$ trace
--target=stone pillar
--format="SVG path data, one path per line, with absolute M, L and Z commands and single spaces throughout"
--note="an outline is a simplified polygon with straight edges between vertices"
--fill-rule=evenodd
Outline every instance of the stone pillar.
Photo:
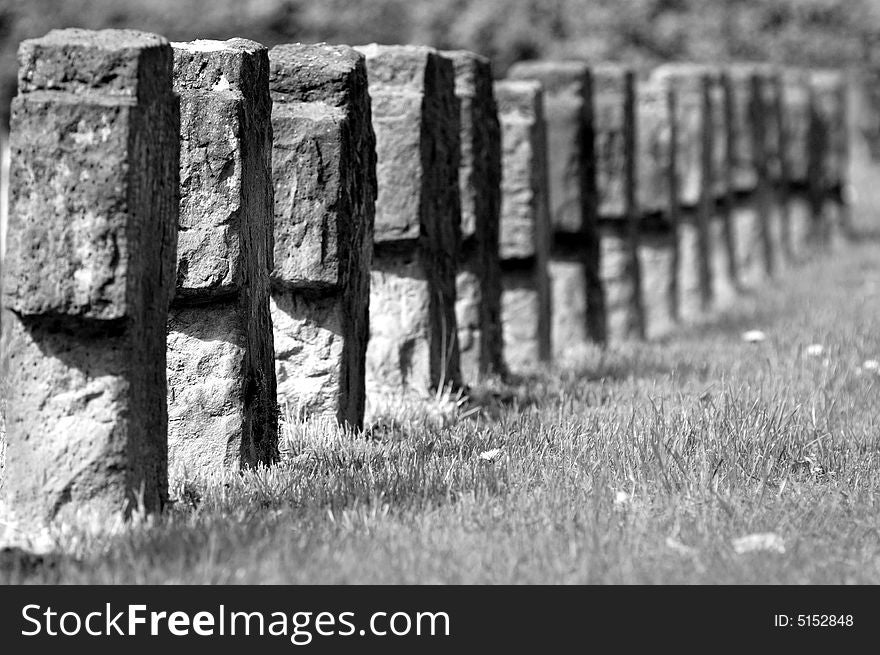
M 375 144 L 364 56 L 347 46 L 286 44 L 274 47 L 269 53 L 273 138 L 273 171 L 275 198 L 274 265 L 271 275 L 271 300 L 279 406 L 285 413 L 300 416 L 322 415 L 359 429 L 365 412 L 365 361 L 369 334 L 370 268 L 372 256 L 376 192 Z
M 441 52 L 454 63 L 456 96 L 460 104 L 460 124 L 461 158 L 459 172 L 459 185 L 461 201 L 461 238 L 460 259 L 458 264 L 456 309 L 462 376 L 465 384 L 474 384 L 486 375 L 495 375 L 504 373 L 501 313 L 501 275 L 498 255 L 501 159 L 500 131 L 493 90 L 491 62 L 486 58 L 468 51 Z
M 181 98 L 181 200 L 175 298 L 169 313 L 167 344 L 168 371 L 169 459 L 172 470 L 182 465 L 188 473 L 205 474 L 273 460 L 277 454 L 277 409 L 268 283 L 272 236 L 271 131 L 267 48 L 253 41 L 234 39 L 227 41 L 198 40 L 174 45 L 174 85 Z
M 508 81 L 496 82 L 495 87 L 501 130 L 502 153 L 500 242 L 499 247 L 502 270 L 502 312 L 505 358 L 513 373 L 520 373 L 541 362 L 549 362 L 552 357 L 551 337 L 552 309 L 547 267 L 550 243 L 550 218 L 547 188 L 547 150 L 541 84 L 534 81 Z
M 604 291 L 608 340 L 644 339 L 645 334 L 641 287 L 641 278 L 638 254 L 639 228 L 636 199 L 636 172 L 635 77 L 632 68 L 606 64 L 593 68 L 593 105 L 596 172 L 598 225 L 600 240 L 600 275 Z
M 593 83 L 591 69 L 586 63 L 573 61 L 531 61 L 515 64 L 508 72 L 509 79 L 533 79 L 542 83 L 548 148 L 548 178 L 552 233 L 549 266 L 553 307 L 552 339 L 556 358 L 564 358 L 568 350 L 576 350 L 588 343 L 605 343 L 607 332 L 604 295 L 600 275 L 600 250 L 598 232 L 592 89 Z
M 787 255 L 789 261 L 794 262 L 803 261 L 808 253 L 809 239 L 811 223 L 810 214 L 810 199 L 808 193 L 809 132 L 810 128 L 811 97 L 808 74 L 804 69 L 789 68 L 782 71 L 782 105 L 783 129 L 781 134 L 782 166 L 782 181 L 785 186 L 785 203 L 788 227 L 785 244 L 788 250 Z
M 678 319 L 678 303 L 677 280 L 678 250 L 677 229 L 678 207 L 674 190 L 674 171 L 672 165 L 672 145 L 674 138 L 674 124 L 671 117 L 674 112 L 674 94 L 667 84 L 652 80 L 640 80 L 636 92 L 637 205 L 640 218 L 639 252 L 646 337 L 651 339 L 660 337 L 672 331 Z
M 366 56 L 373 125 L 376 137 L 378 194 L 376 209 L 370 300 L 370 337 L 367 350 L 366 378 L 369 404 L 403 392 L 427 393 L 441 386 L 460 384 L 455 282 L 460 237 L 459 158 L 459 113 L 452 62 L 431 48 L 416 46 L 382 46 L 374 44 L 356 48 Z
M 761 65 L 755 67 L 752 79 L 753 89 L 753 108 L 752 131 L 756 156 L 757 182 L 755 194 L 760 220 L 763 267 L 768 277 L 774 275 L 782 265 L 781 254 L 784 229 L 781 202 L 780 178 L 781 174 L 780 143 L 781 126 L 780 80 L 778 70 L 773 66 Z
M 766 274 L 762 226 L 765 221 L 761 206 L 755 193 L 759 183 L 758 164 L 760 153 L 756 151 L 755 125 L 756 115 L 760 119 L 760 97 L 756 100 L 754 96 L 755 89 L 759 86 L 753 65 L 737 64 L 730 67 L 727 72 L 730 82 L 730 136 L 732 172 L 731 176 L 733 203 L 731 214 L 736 255 L 737 278 L 740 285 L 747 288 L 757 286 Z
M 815 234 L 819 243 L 826 246 L 833 245 L 834 241 L 849 232 L 848 208 L 843 194 L 848 163 L 847 106 L 847 82 L 845 74 L 840 70 L 822 69 L 810 71 L 810 85 L 812 90 L 813 106 L 811 125 L 810 193 Z
M 172 87 L 172 49 L 162 37 L 134 30 L 53 30 L 42 38 L 24 41 L 19 48 L 18 96 L 12 102 L 11 141 L 10 220 L 3 286 L 2 376 L 7 407 L 6 424 L 8 447 L 4 488 L 16 519 L 24 525 L 92 516 L 106 521 L 137 508 L 152 512 L 161 508 L 167 497 L 167 428 L 165 362 L 165 325 L 173 286 L 178 214 L 179 104 Z
M 711 142 L 712 152 L 711 180 L 710 187 L 711 193 L 710 206 L 712 210 L 709 231 L 711 266 L 712 293 L 715 309 L 727 308 L 735 302 L 738 290 L 738 276 L 732 214 L 734 203 L 734 194 L 732 189 L 731 124 L 732 117 L 729 79 L 725 70 L 715 67 L 707 67 L 710 84 L 709 90 L 710 128 L 713 133 Z
M 676 178 L 677 201 L 681 210 L 678 228 L 678 243 L 679 259 L 678 274 L 679 310 L 681 319 L 689 321 L 698 320 L 711 310 L 713 299 L 710 230 L 714 209 L 712 184 L 713 177 L 715 131 L 712 126 L 711 89 L 712 80 L 709 73 L 704 67 L 686 64 L 667 64 L 656 69 L 652 75 L 658 82 L 669 85 L 676 97 L 673 119 L 676 127 L 675 150 L 673 156 Z

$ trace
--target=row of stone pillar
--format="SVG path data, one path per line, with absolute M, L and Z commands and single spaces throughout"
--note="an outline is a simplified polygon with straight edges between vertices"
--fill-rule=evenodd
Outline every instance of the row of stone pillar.
M 2 377 L 8 450 L 3 485 L 18 516 L 40 521 L 78 511 L 106 513 L 159 509 L 166 499 L 169 462 L 194 474 L 273 461 L 278 456 L 278 414 L 326 415 L 358 428 L 366 410 L 449 385 L 455 387 L 575 354 L 577 346 L 662 333 L 676 323 L 708 313 L 754 275 L 767 274 L 797 249 L 795 234 L 826 235 L 826 201 L 839 196 L 845 152 L 840 78 L 833 74 L 780 73 L 761 65 L 721 70 L 683 65 L 661 67 L 645 78 L 629 68 L 572 62 L 525 62 L 512 67 L 507 80 L 493 83 L 490 61 L 473 53 L 407 46 L 262 45 L 242 39 L 172 44 L 142 32 L 60 30 L 20 46 L 19 93 L 12 105 L 9 239 L 3 280 Z

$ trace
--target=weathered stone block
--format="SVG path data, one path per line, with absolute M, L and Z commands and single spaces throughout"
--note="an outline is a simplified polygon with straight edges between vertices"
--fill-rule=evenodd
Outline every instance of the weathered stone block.
M 272 312 L 279 405 L 297 414 L 327 416 L 356 428 L 363 423 L 365 396 L 365 358 L 369 333 L 370 285 L 376 193 L 376 140 L 372 124 L 365 57 L 348 46 L 286 44 L 269 51 L 274 133 L 273 170 L 275 193 L 275 251 L 272 278 Z
M 590 67 L 586 63 L 573 61 L 534 61 L 517 63 L 507 72 L 510 79 L 532 79 L 542 83 L 548 150 L 553 156 L 548 158 L 549 199 L 552 225 L 557 232 L 573 233 L 594 232 L 596 219 L 594 138 L 593 127 L 592 87 L 593 83 Z
M 181 96 L 181 203 L 176 295 L 178 299 L 224 297 L 239 291 L 247 279 L 265 275 L 272 224 L 267 227 L 265 217 L 271 206 L 270 170 L 271 134 L 268 125 L 271 103 L 268 93 L 268 71 L 265 47 L 253 41 L 233 39 L 228 41 L 199 40 L 187 43 L 175 43 L 175 89 Z M 262 243 L 258 246 L 248 243 L 250 230 Z M 262 217 L 258 225 L 251 225 L 254 213 Z
M 636 93 L 637 134 L 637 204 L 642 215 L 659 214 L 665 216 L 665 220 L 670 220 L 674 195 L 671 190 L 672 136 L 672 123 L 671 112 L 672 106 L 671 89 L 663 82 L 651 79 L 638 82 Z
M 165 324 L 173 286 L 178 212 L 179 104 L 172 88 L 172 50 L 165 40 L 155 35 L 131 31 L 60 30 L 20 45 L 20 92 L 13 104 L 11 123 L 12 168 L 8 258 L 5 262 L 0 370 L 6 404 L 7 458 L 4 487 L 16 519 L 28 525 L 87 512 L 106 519 L 129 512 L 139 504 L 147 511 L 159 510 L 167 496 Z
M 360 426 L 364 416 L 365 388 L 364 384 L 366 345 L 368 334 L 367 311 L 350 313 L 351 298 L 335 296 L 312 298 L 292 291 L 280 290 L 272 294 L 272 311 L 275 345 L 275 368 L 278 385 L 278 396 L 282 412 L 287 415 L 325 416 L 353 426 Z M 368 290 L 362 297 L 361 305 L 366 305 Z
M 503 269 L 502 316 L 506 362 L 512 371 L 519 372 L 540 362 L 547 362 L 552 358 L 551 335 L 551 297 L 547 270 L 550 244 L 550 222 L 547 190 L 546 139 L 544 128 L 542 90 L 539 81 L 499 81 L 495 86 L 501 129 L 502 151 L 502 195 L 500 255 L 505 264 Z
M 455 288 L 438 288 L 439 280 L 454 285 L 454 278 L 446 274 L 437 280 L 432 274 L 432 256 L 424 249 L 417 249 L 416 253 L 396 254 L 378 254 L 374 259 L 370 285 L 370 336 L 367 350 L 366 377 L 368 400 L 409 391 L 422 392 L 448 384 L 456 384 L 458 376 L 457 365 L 458 360 L 457 329 L 454 305 L 442 302 L 443 298 L 454 297 Z
M 158 277 L 170 275 L 171 271 L 156 268 L 145 254 L 131 249 L 131 236 L 141 231 L 140 216 L 132 210 L 140 198 L 130 196 L 135 180 L 125 179 L 124 170 L 150 162 L 143 143 L 130 144 L 128 130 L 142 136 L 145 125 L 161 119 L 176 120 L 176 108 L 167 91 L 157 79 L 168 73 L 168 46 L 159 36 L 130 31 L 53 30 L 44 38 L 24 41 L 19 49 L 21 91 L 13 102 L 10 220 L 5 267 L 4 304 L 21 315 L 58 314 L 108 320 L 132 317 L 144 311 L 140 289 L 131 283 L 151 272 Z M 83 58 L 73 69 L 73 55 Z
M 677 246 L 676 233 L 667 225 L 659 225 L 649 229 L 643 229 L 639 244 L 639 256 L 643 279 L 642 288 L 645 317 L 646 338 L 651 339 L 661 338 L 673 331 L 678 319 L 677 278 L 676 272 Z
M 460 202 L 458 198 L 459 140 L 459 110 L 455 92 L 455 78 L 452 63 L 432 48 L 417 46 L 384 46 L 372 44 L 355 48 L 366 56 L 372 111 L 372 118 L 376 141 L 378 190 L 374 243 L 417 239 L 424 233 L 431 248 L 438 252 L 457 250 L 460 239 Z M 450 172 L 454 181 L 452 189 L 448 187 Z
M 270 51 L 270 73 L 273 108 L 273 175 L 275 182 L 275 234 L 273 284 L 290 289 L 330 290 L 345 287 L 351 272 L 369 264 L 362 262 L 364 252 L 370 253 L 375 199 L 375 146 L 363 56 L 346 46 L 284 44 Z
M 495 84 L 502 138 L 501 217 L 499 250 L 501 259 L 524 259 L 538 256 L 540 252 L 548 252 L 550 224 L 547 189 L 546 144 L 540 83 L 529 81 L 502 81 Z
M 371 393 L 426 391 L 442 384 L 460 384 L 458 330 L 455 312 L 455 274 L 460 257 L 459 140 L 459 110 L 452 62 L 431 48 L 416 46 L 381 46 L 374 44 L 357 48 L 366 56 L 376 140 L 378 195 L 376 206 L 375 250 L 370 297 L 370 338 L 367 355 L 367 386 Z
M 491 62 L 486 58 L 468 51 L 448 51 L 441 53 L 453 62 L 455 73 L 455 93 L 460 106 L 460 144 L 459 189 L 461 201 L 461 221 L 462 247 L 460 251 L 456 307 L 462 376 L 465 383 L 474 384 L 484 375 L 503 373 L 499 247 L 501 152 L 500 127 L 493 89 Z
M 273 194 L 271 171 L 272 134 L 270 112 L 268 51 L 263 45 L 242 39 L 223 41 L 198 41 L 174 44 L 175 87 L 181 98 L 181 165 L 180 246 L 178 250 L 177 292 L 168 323 L 169 460 L 203 474 L 273 460 L 277 455 L 278 429 L 272 331 L 269 304 L 269 272 L 272 260 Z
M 261 321 L 255 324 L 254 317 L 243 313 L 240 301 L 173 307 L 169 313 L 167 348 L 168 407 L 169 415 L 169 463 L 172 469 L 185 467 L 187 474 L 205 475 L 224 469 L 236 469 L 243 463 L 267 462 L 277 457 L 277 413 L 275 409 L 275 378 L 272 355 L 272 334 L 265 310 L 258 308 Z
M 552 359 L 551 328 L 551 315 L 552 311 L 546 267 L 542 273 L 538 268 L 505 271 L 503 279 L 502 306 L 502 318 L 504 326 L 504 345 L 507 364 L 514 373 L 521 373 L 541 363 L 548 362 Z

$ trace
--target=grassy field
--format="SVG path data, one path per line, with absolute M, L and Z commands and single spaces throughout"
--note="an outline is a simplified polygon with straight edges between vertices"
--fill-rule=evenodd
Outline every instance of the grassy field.
M 413 411 L 357 440 L 314 425 L 287 424 L 286 462 L 271 469 L 210 481 L 187 480 L 178 470 L 172 487 L 177 500 L 167 515 L 117 534 L 95 536 L 71 528 L 59 536 L 59 554 L 1 569 L 0 581 L 103 583 L 880 583 L 880 373 L 871 362 L 880 358 L 880 241 L 866 240 L 782 275 L 764 290 L 744 296 L 736 308 L 709 325 L 683 331 L 665 342 L 625 346 L 589 353 L 578 364 L 538 373 L 518 385 L 477 390 L 466 405 L 438 404 L 426 418 Z M 775 534 L 751 552 L 738 552 L 734 540 L 755 533 Z M 767 340 L 749 344 L 740 335 L 751 328 L 764 331 Z

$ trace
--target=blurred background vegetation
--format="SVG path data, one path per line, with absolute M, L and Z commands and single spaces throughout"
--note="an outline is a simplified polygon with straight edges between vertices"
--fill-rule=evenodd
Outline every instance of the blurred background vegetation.
M 732 60 L 766 60 L 803 65 L 858 65 L 866 55 L 866 46 L 880 30 L 880 0 L 267 0 L 0 0 L 0 120 L 5 121 L 8 101 L 15 91 L 16 49 L 21 39 L 39 36 L 55 27 L 116 28 L 129 27 L 160 33 L 173 40 L 243 36 L 271 45 L 288 41 L 346 43 L 421 43 L 443 48 L 466 48 L 492 57 L 498 77 L 515 61 L 542 56 L 554 56 L 623 61 L 646 65 L 667 60 L 725 61 Z

